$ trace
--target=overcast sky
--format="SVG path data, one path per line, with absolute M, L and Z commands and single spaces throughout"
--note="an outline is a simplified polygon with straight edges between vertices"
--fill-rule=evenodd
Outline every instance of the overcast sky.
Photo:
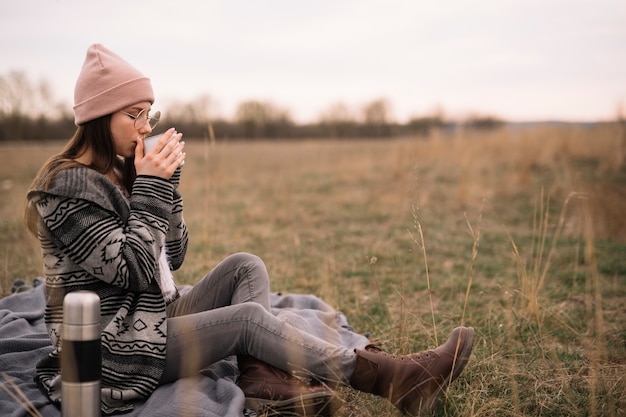
M 45 79 L 52 83 L 54 95 L 72 105 L 74 84 L 89 45 L 96 42 L 106 45 L 151 78 L 158 99 L 154 107 L 164 109 L 174 100 L 188 101 L 209 94 L 221 116 L 232 117 L 237 104 L 245 100 L 267 100 L 290 109 L 295 121 L 312 121 L 337 101 L 356 109 L 374 99 L 384 97 L 390 101 L 395 120 L 401 121 L 442 108 L 447 115 L 458 117 L 471 112 L 494 115 L 513 121 L 560 120 L 593 120 L 614 118 L 620 105 L 626 110 L 626 0 L 285 0 L 162 0 L 100 1 L 76 0 L 0 0 L 0 76 L 14 70 L 24 71 L 33 82 Z

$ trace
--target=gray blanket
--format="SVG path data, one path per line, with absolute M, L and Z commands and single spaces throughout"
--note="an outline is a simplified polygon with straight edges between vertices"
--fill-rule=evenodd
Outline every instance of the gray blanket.
M 60 410 L 47 399 L 34 383 L 35 364 L 52 349 L 46 331 L 43 318 L 45 304 L 43 284 L 33 289 L 0 299 L 0 416 L 11 417 L 37 415 L 28 411 L 28 406 L 34 406 L 44 417 L 60 417 Z M 238 371 L 233 357 L 216 363 L 197 377 L 184 379 L 158 388 L 148 400 L 137 405 L 133 412 L 125 415 L 131 417 L 170 417 L 175 415 L 213 417 L 239 417 L 244 415 L 244 395 L 235 382 Z M 369 342 L 367 338 L 354 332 L 343 314 L 336 311 L 317 297 L 310 295 L 288 295 L 272 294 L 272 312 L 297 327 L 337 344 L 350 348 L 365 346 Z

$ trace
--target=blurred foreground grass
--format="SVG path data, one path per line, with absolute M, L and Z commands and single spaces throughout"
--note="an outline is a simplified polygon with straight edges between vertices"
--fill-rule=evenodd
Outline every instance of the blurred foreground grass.
M 346 314 L 356 330 L 384 343 L 387 350 L 402 353 L 437 346 L 457 324 L 472 325 L 477 331 L 474 353 L 467 369 L 449 390 L 442 415 L 467 416 L 626 416 L 626 135 L 617 125 L 586 129 L 564 127 L 445 136 L 436 134 L 426 139 L 275 142 L 211 142 L 188 139 L 188 155 L 181 186 L 190 233 L 190 245 L 186 263 L 176 276 L 180 283 L 194 283 L 227 254 L 237 251 L 251 251 L 266 260 L 274 291 L 316 294 Z M 39 248 L 22 226 L 23 195 L 43 160 L 62 146 L 59 142 L 32 145 L 0 144 L 0 293 L 7 295 L 15 279 L 31 279 L 41 274 Z M 362 394 L 349 393 L 338 416 L 393 416 L 397 413 L 387 403 Z

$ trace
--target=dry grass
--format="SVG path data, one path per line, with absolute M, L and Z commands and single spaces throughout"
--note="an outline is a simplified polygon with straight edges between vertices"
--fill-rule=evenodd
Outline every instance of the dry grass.
M 474 134 L 459 132 L 451 137 L 436 133 L 427 139 L 362 140 L 267 143 L 188 141 L 188 155 L 182 186 L 191 241 L 186 264 L 176 276 L 181 283 L 194 283 L 227 254 L 241 250 L 256 253 L 266 261 L 276 291 L 314 293 L 344 312 L 358 331 L 367 332 L 393 352 L 420 350 L 441 343 L 455 325 L 473 325 L 477 332 L 474 354 L 468 368 L 448 391 L 442 414 L 460 416 L 626 416 L 626 198 L 625 133 L 616 125 L 590 129 L 559 127 Z M 34 146 L 2 145 L 0 156 L 0 261 L 0 292 L 7 293 L 13 280 L 40 275 L 37 244 L 25 232 L 20 220 L 25 189 L 44 159 L 61 145 L 56 143 Z M 365 395 L 350 393 L 338 416 L 397 415 L 388 404 Z

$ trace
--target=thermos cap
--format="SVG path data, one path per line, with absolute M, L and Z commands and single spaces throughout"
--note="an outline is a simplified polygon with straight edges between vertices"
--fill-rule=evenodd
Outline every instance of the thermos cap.
M 64 298 L 63 317 L 64 324 L 69 325 L 89 325 L 100 324 L 100 299 L 94 292 L 86 291 L 76 291 L 67 294 Z

